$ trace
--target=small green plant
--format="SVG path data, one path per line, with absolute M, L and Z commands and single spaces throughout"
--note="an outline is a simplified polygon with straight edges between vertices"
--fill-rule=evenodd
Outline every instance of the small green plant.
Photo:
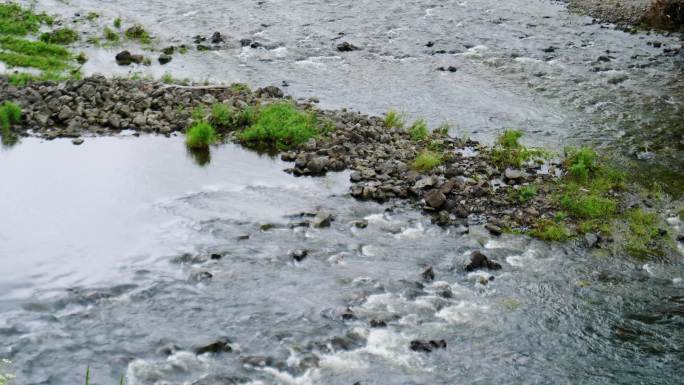
M 389 111 L 386 115 L 384 122 L 384 126 L 387 128 L 403 128 L 405 125 L 405 114 L 401 113 L 397 113 L 396 111 Z
M 22 110 L 20 106 L 14 103 L 9 101 L 4 101 L 0 106 L 0 127 L 4 132 L 8 132 L 12 125 L 20 122 L 22 115 Z
M 515 200 L 522 204 L 526 203 L 536 197 L 537 193 L 537 188 L 533 185 L 524 185 L 519 190 L 515 191 L 514 196 Z
M 599 158 L 597 153 L 593 149 L 586 147 L 582 147 L 578 149 L 566 149 L 566 166 L 571 175 L 577 179 L 583 181 L 587 181 L 592 173 L 596 171 L 598 167 Z
M 110 42 L 118 42 L 120 38 L 119 33 L 113 30 L 108 27 L 104 27 L 104 39 Z
M 266 148 L 287 149 L 302 144 L 319 135 L 317 128 L 316 119 L 315 115 L 298 111 L 292 103 L 288 102 L 282 102 L 267 105 L 258 112 L 258 116 L 255 123 L 241 133 L 239 137 L 242 141 L 251 146 Z
M 444 137 L 448 137 L 451 127 L 449 123 L 445 122 L 438 127 L 433 131 L 436 135 Z
M 418 155 L 414 161 L 412 165 L 414 169 L 425 172 L 425 171 L 429 171 L 442 164 L 444 158 L 439 154 L 429 150 L 422 150 Z
M 433 140 L 428 144 L 427 148 L 432 151 L 441 152 L 444 150 L 445 142 L 442 140 Z
M 186 131 L 186 145 L 192 149 L 201 149 L 208 148 L 208 146 L 215 143 L 218 139 L 217 135 L 213 126 L 206 122 L 197 122 Z
M 175 82 L 175 80 L 172 75 L 168 72 L 167 72 L 161 77 L 161 81 L 165 84 L 174 84 Z
M 233 115 L 231 109 L 223 103 L 215 103 L 212 107 L 210 120 L 213 125 L 224 128 L 230 127 L 233 123 Z
M 144 44 L 149 44 L 151 41 L 151 36 L 141 25 L 137 24 L 125 30 L 125 37 L 131 40 L 136 40 Z
M 86 372 L 85 379 L 85 385 L 89 385 L 90 383 L 90 369 L 88 365 Z
M 491 157 L 493 162 L 500 167 L 512 167 L 519 168 L 527 161 L 534 159 L 539 159 L 548 156 L 543 150 L 527 148 L 519 144 L 519 140 L 523 135 L 521 131 L 508 129 L 504 131 L 502 135 L 498 138 L 494 147 L 491 152 Z
M 84 52 L 80 52 L 76 57 L 76 59 L 77 63 L 81 64 L 81 65 L 86 63 L 88 59 L 85 53 Z
M 411 127 L 409 131 L 410 138 L 414 141 L 421 141 L 427 139 L 429 135 L 429 131 L 427 127 L 427 124 L 424 119 L 420 119 L 415 121 Z
M 72 44 L 78 40 L 79 36 L 77 32 L 71 29 L 67 28 L 61 28 L 55 30 L 51 32 L 47 32 L 40 35 L 40 40 L 47 43 L 66 45 Z
M 113 26 L 118 29 L 120 29 L 122 25 L 122 21 L 121 18 L 117 18 L 119 17 L 115 18 L 113 22 Z
M 86 19 L 90 21 L 92 21 L 99 18 L 100 16 L 100 14 L 96 12 L 92 11 L 86 15 Z

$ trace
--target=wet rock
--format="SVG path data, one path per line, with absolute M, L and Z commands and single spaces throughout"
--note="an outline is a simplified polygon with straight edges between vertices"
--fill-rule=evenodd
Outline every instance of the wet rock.
M 599 240 L 598 236 L 595 234 L 591 233 L 587 233 L 586 235 L 585 233 L 584 239 L 585 243 L 588 248 L 592 248 L 596 246 Z
M 552 53 L 556 51 L 556 47 L 550 46 L 546 48 L 544 48 L 543 47 L 542 52 L 548 53 Z
M 322 212 L 318 212 L 312 221 L 313 226 L 317 228 L 329 227 L 330 226 L 333 219 L 332 215 L 328 213 Z
M 267 231 L 272 229 L 276 227 L 276 226 L 277 225 L 268 223 L 266 224 L 262 224 L 260 227 L 261 230 L 263 231 Z
M 503 232 L 503 230 L 498 226 L 491 223 L 487 223 L 485 226 L 486 229 L 493 235 L 498 236 L 502 234 Z
M 222 255 L 218 253 L 213 253 L 210 255 L 210 259 L 213 260 L 218 260 L 222 259 L 223 255 Z
M 423 280 L 429 282 L 434 280 L 435 276 L 434 271 L 432 266 L 428 266 L 421 274 L 421 276 Z
M 414 340 L 410 342 L 410 349 L 414 351 L 419 352 L 429 353 L 436 349 L 446 349 L 447 345 L 445 340 Z
M 215 44 L 219 44 L 225 42 L 225 41 L 221 33 L 217 31 L 213 33 L 211 37 L 211 43 Z
M 271 85 L 266 87 L 260 88 L 256 90 L 256 94 L 261 97 L 280 98 L 282 98 L 284 95 L 283 91 L 279 88 L 275 86 Z
M 387 327 L 387 325 L 386 321 L 382 320 L 372 319 L 370 322 L 370 326 L 373 328 L 383 328 Z
M 162 65 L 164 65 L 168 63 L 172 60 L 172 56 L 171 56 L 167 54 L 161 54 L 158 58 L 158 62 Z
M 191 383 L 191 385 L 236 385 L 240 384 L 249 383 L 251 379 L 244 377 L 231 376 L 216 374 L 210 374 Z
M 200 272 L 195 272 L 191 274 L 190 279 L 191 281 L 195 282 L 199 282 L 209 280 L 213 278 L 213 274 L 207 271 L 198 271 Z
M 446 200 L 446 196 L 439 190 L 435 189 L 430 191 L 426 194 L 424 199 L 429 206 L 436 209 L 441 208 L 445 204 Z
M 207 353 L 219 353 L 232 352 L 233 349 L 230 345 L 231 341 L 226 337 L 222 337 L 213 342 L 199 347 L 195 349 L 195 353 L 199 355 Z
M 338 45 L 337 46 L 337 50 L 341 52 L 348 52 L 352 51 L 359 50 L 359 48 L 352 44 L 348 42 L 343 42 Z
M 259 356 L 253 355 L 255 356 L 246 356 L 240 358 L 241 362 L 245 365 L 253 367 L 271 367 L 275 365 L 275 359 L 271 357 L 265 356 Z
M 84 139 L 80 138 L 76 138 L 72 140 L 72 144 L 76 145 L 80 145 L 84 143 Z
M 444 210 L 441 210 L 434 219 L 434 223 L 435 223 L 440 226 L 447 226 L 453 223 L 450 213 Z
M 68 106 L 64 105 L 61 109 L 57 118 L 61 121 L 66 121 L 74 117 L 74 111 Z
M 177 352 L 182 350 L 182 348 L 177 345 L 173 344 L 167 344 L 158 349 L 157 352 L 158 354 L 166 356 L 170 356 L 176 353 Z
M 311 175 L 320 175 L 324 174 L 327 166 L 329 162 L 327 157 L 314 157 L 307 163 L 306 167 Z
M 482 253 L 478 251 L 474 251 L 471 255 L 471 262 L 465 267 L 466 271 L 470 272 L 481 268 L 485 268 L 493 270 L 498 270 L 502 268 L 500 264 L 496 262 L 490 260 Z
M 162 49 L 162 53 L 166 55 L 173 55 L 175 52 L 175 47 L 173 46 L 169 46 Z
M 297 249 L 296 250 L 292 250 L 289 254 L 295 261 L 300 262 L 305 259 L 308 255 L 308 251 L 303 249 Z
M 139 64 L 143 63 L 144 59 L 142 55 L 135 55 L 131 54 L 127 49 L 116 54 L 115 59 L 118 65 L 126 66 L 134 63 Z

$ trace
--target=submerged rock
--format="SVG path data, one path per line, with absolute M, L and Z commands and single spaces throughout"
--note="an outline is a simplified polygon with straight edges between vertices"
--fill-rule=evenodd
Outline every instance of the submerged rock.
M 118 65 L 126 66 L 134 63 L 137 64 L 142 64 L 144 61 L 144 57 L 141 55 L 132 55 L 129 51 L 125 50 L 116 54 L 115 59 Z
M 318 212 L 312 221 L 313 226 L 317 228 L 329 227 L 330 226 L 333 219 L 333 217 L 331 214 L 323 212 Z
M 225 337 L 221 338 L 208 344 L 202 346 L 195 349 L 195 353 L 199 355 L 207 353 L 215 353 L 232 352 L 233 349 L 230 345 L 231 341 Z
M 158 61 L 161 65 L 164 65 L 168 63 L 172 60 L 172 56 L 163 53 L 159 56 Z
M 432 266 L 430 266 L 424 270 L 421 274 L 421 278 L 422 277 L 424 281 L 433 281 L 435 277 L 434 271 Z
M 357 50 L 361 49 L 348 42 L 343 42 L 338 45 L 337 46 L 337 50 L 341 52 L 348 52 Z

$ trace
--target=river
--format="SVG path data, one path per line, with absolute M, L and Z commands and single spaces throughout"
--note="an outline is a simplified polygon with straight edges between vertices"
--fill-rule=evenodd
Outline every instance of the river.
M 339 173 L 320 178 L 296 178 L 281 171 L 286 163 L 227 144 L 212 150 L 210 163 L 201 166 L 186 151 L 180 137 L 123 135 L 119 137 L 89 138 L 78 148 L 65 139 L 46 141 L 24 138 L 16 147 L 0 149 L 0 357 L 9 359 L 18 384 L 72 384 L 82 382 L 89 366 L 92 384 L 115 384 L 123 374 L 127 384 L 493 384 L 675 384 L 681 382 L 684 351 L 684 265 L 608 257 L 573 244 L 559 245 L 511 235 L 494 238 L 476 224 L 466 233 L 433 225 L 426 216 L 407 207 L 356 201 L 348 195 L 348 174 Z M 429 2 L 191 1 L 72 1 L 40 1 L 37 7 L 66 17 L 97 10 L 102 19 L 82 28 L 95 34 L 107 20 L 139 21 L 165 44 L 190 44 L 194 35 L 221 31 L 229 41 L 223 50 L 176 55 L 169 65 L 135 69 L 159 77 L 167 71 L 180 78 L 261 85 L 287 83 L 286 92 L 300 98 L 317 97 L 323 107 L 345 107 L 376 114 L 395 108 L 433 123 L 452 122 L 453 132 L 490 142 L 505 126 L 524 129 L 527 143 L 559 149 L 568 144 L 593 143 L 655 170 L 657 165 L 682 175 L 681 57 L 666 56 L 649 41 L 678 48 L 679 38 L 640 33 L 633 35 L 591 23 L 588 18 L 568 13 L 561 3 L 534 0 Z M 84 72 L 129 75 L 130 68 L 113 64 L 114 48 L 82 47 L 90 58 Z M 502 264 L 503 270 L 468 273 L 463 269 L 476 249 Z M 335 215 L 330 228 L 303 227 L 300 223 L 319 210 Z M 410 350 L 410 342 L 416 340 L 444 340 L 447 346 L 428 353 Z M 196 349 L 227 337 L 231 352 L 197 355 Z M 343 40 L 363 48 L 346 54 L 334 49 Z M 266 48 L 240 47 L 243 37 L 261 42 Z M 436 280 L 426 282 L 420 275 L 430 265 Z M 291 257 L 300 249 L 309 253 L 301 262 Z M 456 66 L 456 72 L 436 71 L 439 66 Z

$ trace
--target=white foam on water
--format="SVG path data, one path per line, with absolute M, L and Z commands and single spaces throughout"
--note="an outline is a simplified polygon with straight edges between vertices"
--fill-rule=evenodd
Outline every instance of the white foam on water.
M 310 369 L 306 371 L 303 375 L 299 376 L 294 376 L 290 373 L 278 371 L 277 369 L 267 367 L 259 370 L 270 374 L 277 380 L 279 384 L 298 385 L 314 385 L 320 383 L 320 379 L 319 370 L 314 370 Z
M 177 352 L 167 358 L 166 362 L 154 362 L 141 359 L 135 360 L 128 365 L 126 376 L 127 384 L 131 385 L 146 384 L 158 384 L 167 383 L 169 378 L 175 378 L 177 371 L 190 372 L 202 372 L 208 370 L 208 364 L 199 358 L 195 354 L 188 352 Z
M 479 305 L 473 302 L 461 301 L 456 305 L 446 307 L 437 312 L 435 316 L 443 319 L 450 323 L 457 324 L 467 323 L 480 315 L 489 311 L 490 307 L 487 305 Z
M 423 367 L 422 359 L 418 355 L 410 353 L 408 348 L 411 338 L 398 333 L 392 332 L 391 329 L 372 329 L 368 334 L 366 347 L 361 350 L 373 355 L 381 357 L 393 365 L 408 368 L 416 368 Z
M 418 239 L 423 238 L 425 234 L 425 230 L 420 222 L 416 227 L 409 227 L 404 230 L 398 234 L 394 234 L 394 238 L 399 239 L 410 239 L 414 240 Z

